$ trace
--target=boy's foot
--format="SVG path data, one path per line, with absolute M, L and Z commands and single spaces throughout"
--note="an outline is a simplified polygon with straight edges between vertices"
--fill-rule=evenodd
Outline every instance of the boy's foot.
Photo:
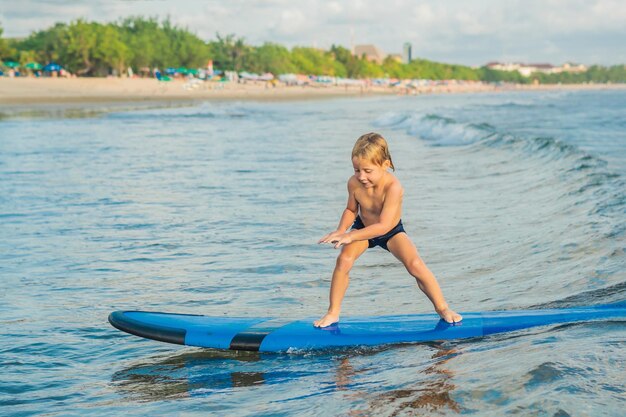
M 442 319 L 448 323 L 452 324 L 455 323 L 462 321 L 462 316 L 454 311 L 447 307 L 444 308 L 439 310 L 436 310 L 439 315 Z
M 327 314 L 323 316 L 320 320 L 318 320 L 313 323 L 315 327 L 326 327 L 338 322 L 339 318 L 339 315 L 338 315 L 327 313 Z

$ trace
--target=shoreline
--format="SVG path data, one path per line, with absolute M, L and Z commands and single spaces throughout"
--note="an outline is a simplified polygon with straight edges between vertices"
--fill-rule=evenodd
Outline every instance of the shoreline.
M 464 82 L 408 88 L 400 87 L 351 85 L 347 86 L 289 86 L 279 85 L 274 87 L 268 84 L 219 83 L 211 82 L 190 82 L 182 80 L 176 80 L 169 82 L 160 82 L 153 79 L 108 78 L 0 78 L 0 108 L 20 108 L 24 109 L 55 106 L 106 104 L 152 104 L 173 102 L 226 101 L 234 100 L 275 101 L 303 100 L 351 97 L 362 97 L 404 95 L 480 93 L 487 92 L 574 90 L 605 90 L 626 89 L 626 84 L 581 84 L 537 85 L 509 84 L 497 85 L 478 82 Z

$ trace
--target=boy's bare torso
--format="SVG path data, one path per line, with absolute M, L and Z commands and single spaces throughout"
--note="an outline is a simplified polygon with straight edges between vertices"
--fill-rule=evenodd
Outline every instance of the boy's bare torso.
M 365 188 L 354 176 L 350 178 L 348 184 L 349 192 L 353 197 L 356 203 L 355 211 L 361 218 L 365 227 L 379 222 L 381 214 L 383 210 L 385 201 L 385 197 L 389 188 L 393 185 L 399 184 L 399 180 L 391 174 L 387 174 L 386 182 L 379 187 L 373 188 Z M 401 204 L 395 208 L 393 215 L 393 225 L 397 224 L 401 218 Z

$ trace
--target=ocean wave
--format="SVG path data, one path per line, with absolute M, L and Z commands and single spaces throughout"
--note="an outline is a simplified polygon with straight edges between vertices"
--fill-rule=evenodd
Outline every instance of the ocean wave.
M 485 104 L 481 107 L 488 108 L 499 108 L 497 109 L 504 108 L 510 109 L 521 108 L 530 108 L 537 107 L 537 103 L 533 100 L 523 101 L 525 100 L 513 100 L 505 102 L 494 104 Z M 552 103 L 547 106 L 554 106 Z
M 580 293 L 547 303 L 538 304 L 528 307 L 532 309 L 555 308 L 569 308 L 583 305 L 620 304 L 626 303 L 626 282 L 621 282 L 610 286 L 581 292 Z
M 547 136 L 543 137 L 526 136 L 500 131 L 488 123 L 464 123 L 449 117 L 433 114 L 386 113 L 374 122 L 376 126 L 403 130 L 427 143 L 431 146 L 464 147 L 468 146 L 507 149 L 514 152 L 523 154 L 525 158 L 535 159 L 546 163 L 546 169 L 562 179 L 568 185 L 566 190 L 556 192 L 574 198 L 573 204 L 593 203 L 589 214 L 614 217 L 624 213 L 626 209 L 626 195 L 623 191 L 626 187 L 624 179 L 621 175 L 610 170 L 605 160 L 582 149 L 557 138 Z M 622 227 L 620 222 L 605 233 L 606 237 L 614 238 L 626 234 L 626 227 Z
M 415 115 L 387 113 L 374 122 L 375 126 L 405 130 L 409 135 L 418 137 L 433 146 L 464 146 L 476 144 L 480 146 L 492 147 L 509 148 L 541 158 L 556 160 L 569 159 L 572 164 L 566 171 L 571 172 L 603 169 L 607 168 L 607 162 L 601 158 L 584 151 L 576 146 L 555 138 L 547 136 L 543 137 L 521 136 L 506 132 L 500 132 L 493 126 L 488 123 L 464 123 L 451 118 L 435 114 Z M 607 177 L 614 178 L 620 175 L 612 173 L 607 173 Z
M 251 115 L 255 112 L 250 108 L 244 108 L 243 106 L 233 105 L 226 106 L 220 105 L 214 105 L 206 102 L 199 105 L 189 106 L 189 103 L 178 106 L 168 106 L 130 112 L 116 113 L 109 113 L 106 117 L 117 119 L 161 119 L 176 119 L 233 118 L 243 118 Z
M 546 108 L 555 108 L 557 104 L 546 100 L 551 100 L 563 98 L 559 96 L 540 96 L 538 97 L 523 99 L 514 99 L 502 102 L 494 103 L 486 103 L 478 106 L 487 109 L 503 109 L 508 110 Z
M 453 146 L 468 145 L 490 137 L 495 134 L 495 129 L 490 125 L 486 123 L 478 124 L 465 123 L 460 123 L 450 118 L 434 114 L 420 115 L 412 115 L 401 113 L 386 113 L 374 121 L 374 125 L 378 127 L 388 127 L 406 130 L 408 134 L 418 137 L 428 142 L 433 146 Z
M 507 148 L 513 151 L 522 153 L 527 157 L 539 159 L 551 164 L 553 172 L 571 185 L 567 195 L 575 198 L 578 204 L 584 201 L 592 202 L 594 207 L 589 214 L 603 215 L 623 213 L 626 207 L 626 195 L 623 191 L 626 187 L 623 176 L 610 170 L 606 161 L 599 157 L 583 150 L 576 146 L 551 137 L 527 137 L 508 134 L 497 134 L 488 140 L 481 142 L 482 146 Z M 607 236 L 621 235 L 625 229 L 618 224 Z
M 376 119 L 373 123 L 377 127 L 388 127 L 397 126 L 405 121 L 410 115 L 407 113 L 387 112 L 382 115 Z

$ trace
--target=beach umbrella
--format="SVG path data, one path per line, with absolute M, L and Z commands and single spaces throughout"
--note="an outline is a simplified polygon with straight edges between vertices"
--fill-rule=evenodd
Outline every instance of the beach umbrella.
M 196 69 L 189 69 L 187 70 L 188 74 L 196 75 L 198 74 L 198 70 Z
M 29 62 L 31 63 L 26 64 L 25 68 L 33 70 L 40 70 L 42 69 L 42 65 L 38 63 L 34 62 Z
M 184 67 L 180 67 L 175 71 L 177 72 L 184 75 L 188 73 L 190 71 L 186 68 Z
M 172 67 L 170 67 L 165 69 L 165 73 L 169 75 L 172 75 L 176 73 L 176 69 Z
M 12 61 L 5 61 L 4 64 L 4 66 L 11 68 L 15 68 L 19 67 L 19 63 Z
M 43 67 L 43 71 L 49 72 L 60 71 L 62 67 L 60 65 L 53 62 L 52 62 L 50 63 L 49 63 Z

